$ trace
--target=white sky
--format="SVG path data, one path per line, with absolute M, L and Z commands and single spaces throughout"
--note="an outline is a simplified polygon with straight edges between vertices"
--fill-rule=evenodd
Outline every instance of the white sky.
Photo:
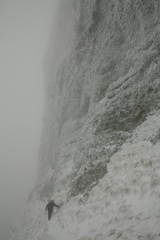
M 55 5 L 55 0 L 0 0 L 0 227 L 3 219 L 3 223 L 9 221 L 21 214 L 26 200 L 36 180 L 37 174 L 37 166 L 38 152 L 40 141 L 40 136 L 42 128 L 42 117 L 44 97 L 43 83 L 44 79 L 42 64 L 51 32 Z

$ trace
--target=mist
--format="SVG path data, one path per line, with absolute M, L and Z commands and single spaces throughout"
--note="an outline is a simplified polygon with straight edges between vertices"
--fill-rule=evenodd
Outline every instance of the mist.
M 27 199 L 36 182 L 37 176 L 38 152 L 39 148 L 42 125 L 44 98 L 44 83 L 43 62 L 50 36 L 56 0 L 1 0 L 0 3 L 0 76 L 0 232 L 5 231 L 16 220 L 23 214 Z

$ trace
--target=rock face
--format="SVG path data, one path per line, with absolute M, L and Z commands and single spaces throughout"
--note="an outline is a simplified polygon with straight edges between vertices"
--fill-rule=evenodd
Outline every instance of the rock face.
M 65 12 L 64 19 L 61 14 L 57 16 L 59 27 L 56 33 L 56 39 L 51 38 L 49 49 L 50 54 L 46 69 L 47 80 L 46 87 L 46 109 L 41 148 L 40 177 L 46 175 L 46 171 L 50 166 L 54 171 L 54 175 L 50 176 L 46 185 L 39 190 L 41 195 L 46 196 L 54 194 L 61 189 L 66 189 L 65 195 L 69 197 L 87 191 L 97 184 L 99 180 L 107 173 L 107 165 L 112 155 L 119 150 L 121 146 L 132 133 L 134 129 L 144 121 L 150 112 L 159 109 L 160 105 L 160 59 L 159 61 L 160 48 L 159 1 L 125 0 L 111 0 L 70 1 L 61 4 L 59 12 Z
M 46 94 L 46 104 L 44 118 L 44 126 L 40 150 L 39 175 L 38 183 L 29 201 L 33 212 L 36 204 L 35 216 L 27 214 L 27 219 L 31 219 L 34 226 L 38 230 L 36 218 L 37 210 L 41 228 L 46 224 L 42 211 L 45 199 L 53 196 L 58 203 L 63 203 L 61 210 L 55 215 L 51 225 L 42 232 L 37 230 L 32 231 L 25 227 L 26 234 L 30 231 L 27 239 L 52 239 L 94 240 L 117 239 L 158 239 L 160 233 L 156 226 L 160 215 L 159 201 L 160 191 L 159 161 L 160 137 L 160 45 L 160 2 L 156 0 L 65 0 L 60 3 L 55 20 L 55 25 L 48 49 L 45 68 L 46 76 L 45 84 Z M 22 235 L 15 239 L 22 239 Z M 152 227 L 155 223 L 154 232 Z

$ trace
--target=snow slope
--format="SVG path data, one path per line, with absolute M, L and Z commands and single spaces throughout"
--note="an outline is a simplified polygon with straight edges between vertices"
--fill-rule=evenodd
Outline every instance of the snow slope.
M 10 238 L 6 239 L 14 239 L 18 240 L 23 239 L 27 240 L 32 239 L 40 239 L 47 240 L 51 239 L 58 240 L 83 240 L 134 239 L 149 239 L 158 240 L 160 236 L 160 203 L 159 205 L 160 196 L 160 110 L 152 115 L 148 116 L 146 120 L 133 131 L 133 136 L 124 143 L 119 151 L 112 156 L 108 166 L 108 173 L 99 182 L 96 186 L 92 188 L 88 195 L 82 194 L 72 198 L 61 206 L 60 210 L 55 211 L 49 223 L 44 210 L 46 202 L 39 201 L 34 195 L 34 200 L 29 204 L 27 212 L 25 216 L 25 220 L 15 228 L 15 233 L 13 231 Z M 16 238 L 12 237 L 16 233 Z
M 90 240 L 121 239 L 159 239 L 160 235 L 160 206 L 159 202 L 160 196 L 160 111 L 152 116 L 149 116 L 145 122 L 134 130 L 133 136 L 122 145 L 121 150 L 113 155 L 108 165 L 108 174 L 100 180 L 98 185 L 91 190 L 87 199 L 84 195 L 79 195 L 71 200 L 53 217 L 51 222 L 49 225 L 49 234 L 56 239 Z M 153 139 L 157 139 L 154 143 Z

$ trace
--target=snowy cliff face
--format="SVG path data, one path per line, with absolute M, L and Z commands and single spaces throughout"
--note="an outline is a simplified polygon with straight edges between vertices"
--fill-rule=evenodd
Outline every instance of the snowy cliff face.
M 122 144 L 132 135 L 133 130 L 143 122 L 149 113 L 160 108 L 159 93 L 160 64 L 159 60 L 160 46 L 159 1 L 110 1 L 102 0 L 80 1 L 70 1 L 66 2 L 62 2 L 59 11 L 59 16 L 57 16 L 58 28 L 56 34 L 56 38 L 51 39 L 49 51 L 51 56 L 49 56 L 49 63 L 47 67 L 47 81 L 46 85 L 47 92 L 46 109 L 41 152 L 40 175 L 46 175 L 46 168 L 50 167 L 53 168 L 54 173 L 45 187 L 45 191 L 41 188 L 41 195 L 52 194 L 50 190 L 46 194 L 46 190 L 50 184 L 54 193 L 64 188 L 68 191 L 65 194 L 73 196 L 86 191 L 93 185 L 97 184 L 99 179 L 103 177 L 108 171 L 107 166 L 111 156 L 120 149 Z
M 40 152 L 39 177 L 38 184 L 30 199 L 25 221 L 28 219 L 27 228 L 25 222 L 21 224 L 20 234 L 26 234 L 24 239 L 52 239 L 59 240 L 63 239 L 84 240 L 127 239 L 159 239 L 160 209 L 159 205 L 160 191 L 160 80 L 160 0 L 154 0 L 69 0 L 61 2 L 56 18 L 57 27 L 49 44 L 46 67 L 46 104 L 44 122 Z M 53 217 L 49 225 L 44 214 L 45 200 L 53 196 L 57 203 L 63 203 L 62 207 Z

